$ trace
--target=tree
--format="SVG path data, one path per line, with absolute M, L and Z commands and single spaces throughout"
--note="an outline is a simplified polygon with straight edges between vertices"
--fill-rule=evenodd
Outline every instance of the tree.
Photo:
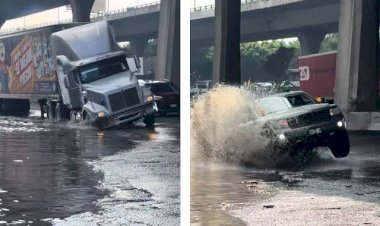
M 201 80 L 210 80 L 212 77 L 212 71 L 213 51 L 213 47 L 203 47 L 199 48 L 191 48 L 190 57 L 191 82 L 193 83 L 194 81 Z
M 293 68 L 299 66 L 294 66 L 297 62 L 297 58 L 300 52 L 300 45 L 298 41 L 287 42 L 280 40 L 272 40 L 270 41 L 264 41 L 244 43 L 240 45 L 241 59 L 241 74 L 242 82 L 249 80 L 257 82 L 262 81 L 278 81 L 286 79 L 286 71 L 289 66 Z M 213 47 L 201 48 L 195 48 L 191 47 L 191 52 L 190 57 L 191 61 L 190 68 L 191 69 L 192 81 L 197 80 L 207 80 L 212 78 Z
M 287 43 L 281 40 L 273 40 L 271 41 L 253 42 L 241 44 L 241 61 L 242 81 L 252 80 L 255 81 L 283 81 L 286 77 L 286 71 L 288 68 L 289 64 L 292 60 L 295 53 L 299 52 L 299 44 L 293 42 Z
M 338 39 L 338 35 L 337 33 L 333 33 L 331 34 L 327 34 L 321 44 L 320 51 L 318 52 L 325 52 L 337 50 Z

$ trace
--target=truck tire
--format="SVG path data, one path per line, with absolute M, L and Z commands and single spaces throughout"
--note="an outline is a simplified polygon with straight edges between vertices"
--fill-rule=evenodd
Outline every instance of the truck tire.
M 154 113 L 152 114 L 146 115 L 144 118 L 144 122 L 147 127 L 150 127 L 154 125 L 155 121 L 155 117 Z
M 47 118 L 50 119 L 54 119 L 54 111 L 52 102 L 48 101 L 50 102 L 46 103 L 46 108 Z
M 328 145 L 331 150 L 333 155 L 337 158 L 339 158 L 346 157 L 349 153 L 350 146 L 349 141 L 348 135 L 346 131 L 337 131 L 336 133 L 329 138 Z
M 73 122 L 78 122 L 77 118 L 76 117 L 77 112 L 73 110 L 71 110 L 70 113 L 70 121 Z
M 57 121 L 60 121 L 62 118 L 61 108 L 61 104 L 58 102 L 55 107 L 55 116 L 54 116 Z
M 90 117 L 88 113 L 86 112 L 88 111 L 83 111 L 82 116 L 82 121 L 84 125 L 89 126 L 90 124 Z

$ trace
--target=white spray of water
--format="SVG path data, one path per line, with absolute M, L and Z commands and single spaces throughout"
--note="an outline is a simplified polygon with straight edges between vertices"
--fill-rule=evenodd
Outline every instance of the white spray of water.
M 271 142 L 269 138 L 261 134 L 262 129 L 262 125 L 255 121 L 258 116 L 255 110 L 254 101 L 256 97 L 253 93 L 242 88 L 227 86 L 217 86 L 217 87 L 202 95 L 194 102 L 191 117 L 191 134 L 192 158 L 199 158 L 215 160 L 219 160 L 237 163 L 249 163 L 258 166 L 266 166 L 271 165 L 276 162 L 276 153 L 266 146 Z

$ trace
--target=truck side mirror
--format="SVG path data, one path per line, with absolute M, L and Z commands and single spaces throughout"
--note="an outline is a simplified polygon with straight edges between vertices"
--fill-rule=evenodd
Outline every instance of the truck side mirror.
M 133 56 L 135 63 L 137 69 L 140 69 L 141 68 L 141 64 L 139 58 L 135 55 L 133 55 Z
M 126 59 L 129 69 L 131 72 L 135 72 L 139 71 L 139 70 L 141 67 L 140 61 L 139 61 L 138 57 L 134 55 L 133 57 L 127 57 Z
M 66 75 L 64 75 L 64 82 L 65 88 L 69 89 L 70 86 L 68 76 Z
M 70 70 L 74 67 L 73 66 L 68 58 L 64 55 L 60 55 L 56 57 L 57 59 L 57 64 L 62 66 L 62 67 L 64 71 Z

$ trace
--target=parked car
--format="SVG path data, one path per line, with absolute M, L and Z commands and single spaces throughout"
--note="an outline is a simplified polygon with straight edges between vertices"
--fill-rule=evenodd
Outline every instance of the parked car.
M 346 123 L 343 114 L 337 105 L 325 103 L 318 103 L 308 94 L 302 91 L 293 91 L 290 92 L 267 96 L 255 100 L 255 106 L 258 117 L 254 122 L 263 125 L 262 134 L 270 138 L 270 145 L 281 153 L 297 151 L 299 147 L 309 149 L 320 146 L 328 146 L 331 150 L 333 155 L 338 158 L 345 157 L 349 154 L 350 145 L 348 135 L 346 129 Z
M 180 95 L 179 90 L 173 83 L 163 80 L 165 81 L 149 81 L 145 82 L 145 87 L 147 87 L 154 95 L 154 97 L 158 107 L 158 111 L 161 117 L 162 116 L 166 116 L 167 113 L 179 113 L 180 111 Z

